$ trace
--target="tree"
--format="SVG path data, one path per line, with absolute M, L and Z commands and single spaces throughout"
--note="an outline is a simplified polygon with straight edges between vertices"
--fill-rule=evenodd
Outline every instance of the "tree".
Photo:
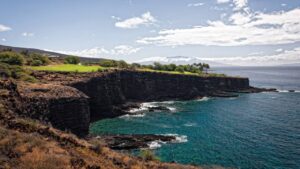
M 132 63 L 130 66 L 131 69 L 137 69 L 141 68 L 141 65 L 137 63 Z
M 184 66 L 180 65 L 176 67 L 175 71 L 182 73 L 184 73 Z
M 157 70 L 162 70 L 162 64 L 161 64 L 158 62 L 154 62 L 153 65 L 154 65 L 154 69 Z
M 125 69 L 129 67 L 129 65 L 123 60 L 121 60 L 117 62 L 118 64 L 118 68 Z
M 209 64 L 203 63 L 202 65 L 204 70 L 205 70 L 206 73 L 208 73 L 208 69 L 210 69 L 210 68 Z
M 69 56 L 65 58 L 64 61 L 65 64 L 79 64 L 80 62 L 80 61 L 79 57 L 75 56 Z
M 101 60 L 99 63 L 100 66 L 105 67 L 117 67 L 118 65 L 117 61 L 111 60 Z
M 47 65 L 51 62 L 50 61 L 48 57 L 38 53 L 30 53 L 32 54 L 27 54 L 27 59 L 26 57 L 27 65 L 36 66 Z
M 22 57 L 24 56 L 20 54 L 15 52 L 6 51 L 4 52 L 0 52 L 0 62 L 2 62 L 12 65 L 23 65 L 25 61 L 24 57 Z

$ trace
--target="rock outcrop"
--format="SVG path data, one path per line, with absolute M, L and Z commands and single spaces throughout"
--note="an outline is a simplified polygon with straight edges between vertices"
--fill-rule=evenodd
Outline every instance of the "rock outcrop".
M 74 88 L 66 86 L 47 84 L 34 84 L 26 83 L 18 82 L 20 83 L 15 83 L 11 81 L 1 81 L 1 87 L 2 91 L 6 91 L 10 94 L 5 95 L 7 96 L 2 95 L 1 100 L 5 99 L 4 97 L 8 97 L 6 103 L 13 111 L 22 116 L 40 120 L 47 123 L 51 123 L 52 126 L 61 130 L 68 130 L 75 134 L 79 136 L 84 136 L 88 134 L 88 130 L 90 121 L 90 117 L 88 97 L 81 92 Z
M 222 77 L 204 77 L 189 75 L 184 75 L 160 73 L 132 71 L 116 71 L 97 76 L 92 76 L 91 78 L 73 82 L 66 84 L 81 91 L 90 97 L 91 120 L 94 121 L 104 118 L 109 118 L 118 116 L 124 114 L 124 113 L 120 107 L 127 102 L 144 102 L 153 101 L 176 100 L 185 100 L 208 96 L 237 96 L 227 92 L 227 91 L 234 92 L 244 91 L 250 89 L 248 78 Z

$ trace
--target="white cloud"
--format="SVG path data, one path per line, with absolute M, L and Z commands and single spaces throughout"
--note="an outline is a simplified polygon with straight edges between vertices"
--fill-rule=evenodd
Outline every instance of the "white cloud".
M 194 7 L 203 6 L 205 4 L 203 3 L 191 3 L 186 6 L 190 7 Z
M 4 38 L 0 39 L 4 42 L 8 41 Z
M 283 7 L 287 5 L 288 4 L 282 3 L 281 6 L 283 6 Z
M 226 3 L 227 3 L 231 0 L 217 0 L 217 3 L 219 4 Z
M 121 18 L 116 16 L 111 16 L 112 19 L 120 21 L 118 20 L 121 20 Z
M 233 0 L 233 2 L 235 6 L 235 10 L 240 10 L 246 7 L 248 3 L 248 0 Z
M 234 13 L 229 19 L 230 23 L 226 24 L 221 21 L 208 21 L 206 26 L 201 25 L 190 28 L 162 30 L 158 32 L 158 35 L 153 37 L 146 37 L 139 40 L 136 42 L 147 44 L 155 44 L 165 46 L 195 45 L 203 45 L 207 46 L 211 45 L 222 46 L 231 46 L 254 45 L 265 45 L 288 44 L 300 41 L 300 21 L 298 16 L 300 16 L 300 7 L 292 10 L 266 14 L 261 12 L 247 14 L 241 13 Z
M 8 31 L 12 29 L 11 28 L 7 26 L 3 25 L 0 24 L 0 32 Z
M 124 45 L 121 45 L 117 46 L 112 50 L 109 52 L 113 55 L 129 55 L 133 53 L 137 53 L 141 48 L 135 48 L 131 46 Z
M 135 17 L 131 18 L 118 22 L 115 23 L 115 26 L 121 28 L 130 29 L 137 28 L 142 25 L 150 25 L 154 23 L 155 21 L 156 23 L 156 19 L 152 16 L 150 12 L 147 12 L 143 14 L 142 13 L 141 17 Z
M 239 13 L 235 13 L 228 19 L 231 21 L 235 24 L 238 25 L 242 25 L 248 23 L 250 20 L 251 22 L 251 15 L 245 13 L 237 12 Z
M 278 65 L 283 64 L 300 63 L 300 47 L 298 47 L 291 50 L 288 50 L 281 53 L 279 53 L 268 55 L 251 56 L 245 57 L 238 57 L 210 58 L 201 58 L 204 60 L 220 62 L 227 64 L 237 65 L 246 66 L 259 66 Z
M 30 37 L 34 36 L 34 33 L 27 32 L 23 32 L 25 33 L 22 33 L 22 36 L 26 37 Z
M 284 50 L 280 48 L 275 50 L 277 52 L 282 52 Z
M 85 57 L 96 57 L 94 58 L 101 57 L 111 55 L 129 55 L 135 53 L 136 53 L 142 48 L 136 48 L 131 46 L 123 45 L 118 45 L 111 49 L 107 49 L 103 47 L 96 47 L 88 49 L 73 51 L 57 51 L 55 52 L 71 55 L 73 55 Z M 52 50 L 47 50 L 50 51 Z

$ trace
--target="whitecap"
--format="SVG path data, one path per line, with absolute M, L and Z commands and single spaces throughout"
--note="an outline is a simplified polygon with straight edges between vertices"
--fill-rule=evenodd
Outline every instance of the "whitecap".
M 183 125 L 187 127 L 192 127 L 197 125 L 197 123 L 187 123 L 185 124 Z
M 200 99 L 197 99 L 197 101 L 207 101 L 211 98 L 207 97 L 204 97 Z
M 166 136 L 174 136 L 175 138 L 176 139 L 171 142 L 173 143 L 181 143 L 188 142 L 187 136 L 185 135 L 171 134 L 163 134 Z
M 278 90 L 279 93 L 288 93 L 290 91 L 286 90 Z
M 278 90 L 279 93 L 299 93 L 300 91 L 298 90 Z
M 160 141 L 153 141 L 147 144 L 150 149 L 156 149 L 161 147 Z
M 141 114 L 127 114 L 119 117 L 122 118 L 128 118 L 133 117 L 138 118 L 139 117 L 143 117 L 146 115 L 143 113 L 139 113 Z
M 176 102 L 174 101 L 164 101 L 160 103 L 167 104 L 174 104 Z
M 172 112 L 176 112 L 178 110 L 174 107 L 165 107 L 167 108 Z

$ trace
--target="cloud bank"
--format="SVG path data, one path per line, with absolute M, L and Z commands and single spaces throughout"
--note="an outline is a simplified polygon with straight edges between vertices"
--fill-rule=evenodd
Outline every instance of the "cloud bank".
M 253 13 L 238 12 L 233 14 L 229 19 L 229 23 L 227 24 L 222 21 L 208 21 L 206 26 L 195 26 L 191 28 L 179 29 L 171 29 L 159 31 L 158 36 L 143 38 L 137 41 L 138 43 L 149 44 L 155 44 L 163 46 L 199 45 L 203 45 L 208 46 L 212 45 L 219 46 L 232 46 L 255 45 L 267 45 L 288 44 L 300 41 L 300 9 L 297 8 L 286 12 L 282 11 L 274 13 L 267 14 L 259 12 Z M 242 2 L 239 6 L 240 8 L 243 4 Z
M 77 56 L 98 58 L 103 56 L 118 55 L 129 55 L 135 53 L 136 53 L 142 48 L 135 48 L 131 46 L 123 45 L 119 45 L 117 46 L 116 46 L 112 49 L 107 49 L 103 47 L 96 47 L 88 49 L 73 51 L 57 51 L 55 52 L 71 55 L 75 55 Z

